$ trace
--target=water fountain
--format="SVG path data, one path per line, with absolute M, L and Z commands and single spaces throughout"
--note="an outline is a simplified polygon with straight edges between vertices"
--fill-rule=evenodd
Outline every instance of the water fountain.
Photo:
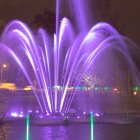
M 105 22 L 101 22 L 95 25 L 89 30 L 86 18 L 88 18 L 84 9 L 84 2 L 73 1 L 74 6 L 78 9 L 80 14 L 76 15 L 76 19 L 79 29 L 78 33 L 75 33 L 70 21 L 65 17 L 61 20 L 61 24 L 59 25 L 60 18 L 59 17 L 59 10 L 60 0 L 56 0 L 56 33 L 54 33 L 53 42 L 48 35 L 44 30 L 40 28 L 36 35 L 31 31 L 26 24 L 18 20 L 13 20 L 6 26 L 2 35 L 1 41 L 0 45 L 1 49 L 8 53 L 17 63 L 22 70 L 31 86 L 40 108 L 42 113 L 55 114 L 64 114 L 68 112 L 75 95 L 76 91 L 74 88 L 71 92 L 67 89 L 71 86 L 74 87 L 79 86 L 83 75 L 93 66 L 97 59 L 101 57 L 104 52 L 109 49 L 113 49 L 122 55 L 126 60 L 132 74 L 136 82 L 139 76 L 138 70 L 130 56 L 130 51 L 128 48 L 133 45 L 127 38 L 119 34 L 112 26 Z M 31 76 L 35 77 L 37 87 L 35 87 Z M 39 94 L 36 89 L 36 88 L 39 89 Z M 26 61 L 29 64 L 31 65 L 26 65 Z

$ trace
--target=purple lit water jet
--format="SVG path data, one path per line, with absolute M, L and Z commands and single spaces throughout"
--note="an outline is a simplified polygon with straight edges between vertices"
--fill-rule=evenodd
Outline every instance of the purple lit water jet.
M 123 36 L 118 33 L 112 26 L 104 22 L 101 22 L 95 25 L 88 31 L 88 26 L 86 18 L 89 18 L 84 11 L 83 3 L 73 2 L 74 6 L 79 8 L 80 16 L 76 16 L 77 22 L 79 25 L 79 33 L 75 34 L 74 29 L 71 24 L 71 23 L 66 17 L 61 20 L 61 24 L 59 26 L 59 7 L 61 1 L 57 0 L 57 4 L 56 6 L 57 10 L 56 19 L 56 33 L 54 33 L 53 44 L 49 36 L 44 30 L 40 28 L 36 35 L 31 31 L 26 24 L 18 20 L 13 20 L 6 26 L 2 36 L 0 47 L 10 55 L 11 55 L 18 64 L 22 70 L 31 86 L 33 91 L 35 95 L 41 110 L 44 113 L 67 113 L 69 110 L 74 97 L 76 91 L 74 90 L 71 92 L 68 91 L 68 87 L 72 86 L 74 87 L 78 86 L 81 81 L 83 74 L 87 72 L 94 64 L 97 58 L 101 56 L 103 52 L 104 52 L 110 48 L 113 48 L 123 55 L 127 61 L 127 62 L 130 67 L 133 76 L 136 81 L 139 75 L 137 75 L 138 73 L 137 67 L 135 66 L 129 54 L 127 39 Z M 32 71 L 36 80 L 37 84 L 37 88 L 40 90 L 41 96 L 37 93 L 36 88 L 34 84 L 30 75 L 30 71 Z M 25 57 L 26 62 L 30 63 L 30 68 L 27 68 L 21 54 Z

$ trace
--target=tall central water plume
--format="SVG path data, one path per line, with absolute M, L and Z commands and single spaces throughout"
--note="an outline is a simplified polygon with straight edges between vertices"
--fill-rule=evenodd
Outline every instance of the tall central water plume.
M 42 112 L 48 113 L 65 113 L 69 111 L 72 102 L 75 95 L 75 89 L 72 91 L 68 91 L 68 87 L 72 86 L 75 87 L 79 85 L 83 76 L 90 68 L 94 66 L 94 63 L 99 56 L 105 51 L 109 48 L 113 48 L 123 55 L 127 61 L 134 76 L 136 80 L 138 77 L 137 73 L 138 73 L 137 69 L 132 60 L 129 56 L 129 52 L 127 43 L 127 39 L 119 34 L 112 26 L 104 22 L 99 23 L 94 26 L 88 31 L 88 26 L 86 18 L 88 17 L 84 9 L 84 1 L 81 2 L 80 0 L 72 1 L 75 9 L 76 7 L 80 15 L 76 15 L 76 22 L 79 26 L 79 32 L 75 34 L 74 30 L 70 22 L 66 17 L 62 19 L 60 25 L 59 24 L 60 20 L 59 16 L 60 8 L 60 0 L 56 0 L 56 32 L 52 40 L 44 30 L 40 28 L 36 34 L 31 31 L 26 24 L 18 20 L 13 20 L 6 26 L 2 36 L 1 41 L 0 47 L 9 54 L 13 57 L 22 70 L 31 86 L 39 105 Z M 36 79 L 36 84 L 38 89 L 41 94 L 37 93 L 36 87 L 34 85 L 32 76 Z M 26 64 L 30 63 L 30 65 Z

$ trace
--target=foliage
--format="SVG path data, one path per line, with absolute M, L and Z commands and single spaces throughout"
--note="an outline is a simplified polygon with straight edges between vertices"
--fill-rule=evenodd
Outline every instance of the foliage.
M 124 33 L 124 26 L 119 23 L 119 16 L 117 11 L 113 11 L 115 10 L 112 8 L 111 0 L 94 0 L 91 5 L 92 5 L 92 10 L 93 16 L 96 20 L 98 22 L 104 21 L 109 23 L 115 27 L 119 32 Z
M 43 13 L 44 14 L 39 14 L 35 16 L 33 23 L 34 24 L 35 24 L 37 28 L 41 27 L 45 29 L 46 29 L 46 31 L 50 34 L 55 32 L 55 13 L 54 13 L 50 11 L 45 10 Z
M 107 22 L 114 26 L 120 33 L 124 33 L 124 26 L 119 23 L 119 16 L 117 12 L 112 9 L 111 0 L 93 0 L 95 1 L 89 0 L 89 8 L 92 15 L 91 18 L 94 19 L 94 22 L 92 19 L 92 27 L 95 24 L 95 19 L 97 23 L 98 22 L 103 22 L 101 21 Z M 45 29 L 46 29 L 47 32 L 51 34 L 55 32 L 56 19 L 55 18 L 56 14 L 55 13 L 51 11 L 46 10 L 41 14 L 39 14 L 35 16 L 33 23 L 37 28 L 41 27 Z M 67 16 L 73 24 L 74 22 L 75 24 L 73 12 L 70 12 Z M 64 15 L 65 15 L 65 13 L 61 13 Z M 74 24 L 73 26 L 75 26 Z

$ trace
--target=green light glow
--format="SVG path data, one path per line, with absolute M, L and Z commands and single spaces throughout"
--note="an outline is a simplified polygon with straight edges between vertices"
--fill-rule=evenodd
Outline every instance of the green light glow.
M 133 89 L 134 91 L 138 91 L 139 89 L 139 87 L 138 86 L 134 86 Z
M 95 91 L 99 90 L 99 87 L 97 86 L 93 89 L 95 89 Z
M 94 140 L 94 116 L 92 111 L 90 114 L 90 124 L 91 134 L 91 138 L 90 136 L 91 139 L 89 140 Z
M 105 85 L 104 90 L 108 91 L 106 90 L 109 90 L 109 88 L 110 87 L 106 86 Z
M 27 115 L 26 118 L 26 140 L 30 140 L 29 128 L 30 124 L 29 115 Z

